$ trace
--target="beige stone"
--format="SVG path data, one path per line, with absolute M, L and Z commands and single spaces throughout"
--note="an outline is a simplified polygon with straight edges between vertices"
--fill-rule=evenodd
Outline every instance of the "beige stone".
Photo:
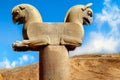
M 66 50 L 65 46 L 54 46 L 48 45 L 50 46 L 45 47 L 40 54 L 41 54 L 40 57 L 41 64 L 40 65 L 41 69 L 40 67 L 41 70 L 40 71 L 41 77 L 40 75 L 40 80 L 71 80 L 69 79 L 70 77 L 70 72 L 69 67 L 70 69 L 69 62 L 69 58 L 67 48 Z
M 69 22 L 76 23 L 80 25 L 80 28 L 83 24 L 86 25 L 92 23 L 93 12 L 91 8 L 89 7 L 93 4 L 91 3 L 90 3 L 86 5 L 76 5 L 70 8 L 67 13 L 65 17 L 64 22 Z
M 24 25 L 23 30 L 23 36 L 24 40 L 22 41 L 17 41 L 14 43 L 13 44 L 13 49 L 16 51 L 20 51 L 35 50 L 40 51 L 40 62 L 41 60 L 40 67 L 40 80 L 70 80 L 69 64 L 69 60 L 68 51 L 70 50 L 74 50 L 76 47 L 81 45 L 82 43 L 82 39 L 84 35 L 84 31 L 83 26 L 84 24 L 88 24 L 92 22 L 92 11 L 89 7 L 93 4 L 81 5 L 74 6 L 67 12 L 64 23 L 43 23 L 42 20 L 41 16 L 36 8 L 31 5 L 27 4 L 21 4 L 16 6 L 12 9 L 12 13 L 13 21 L 14 23 L 18 22 L 18 24 L 22 24 Z
M 63 23 L 42 23 L 42 19 L 39 13 L 36 8 L 28 4 L 22 4 L 15 6 L 12 10 L 13 20 L 16 24 L 17 21 L 19 24 L 24 24 L 23 31 L 23 36 L 24 40 L 22 41 L 16 41 L 13 45 L 14 50 L 19 51 L 33 50 L 37 50 L 41 47 L 39 46 L 52 45 L 65 45 L 68 49 L 69 50 L 74 50 L 76 47 L 81 45 L 82 43 L 82 39 L 84 35 L 83 24 L 88 24 L 92 22 L 92 11 L 89 7 L 91 6 L 89 5 L 80 5 L 74 6 L 68 11 L 66 16 L 65 18 L 65 22 Z

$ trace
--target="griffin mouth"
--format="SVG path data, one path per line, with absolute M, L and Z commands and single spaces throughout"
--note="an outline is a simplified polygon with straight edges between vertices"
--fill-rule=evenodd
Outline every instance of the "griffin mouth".
M 24 21 L 24 17 L 19 17 L 19 18 L 15 20 L 16 19 L 13 19 L 15 24 L 17 23 L 18 25 L 23 23 Z
M 83 20 L 83 24 L 85 25 L 86 24 L 90 24 L 90 23 L 89 19 L 84 17 Z

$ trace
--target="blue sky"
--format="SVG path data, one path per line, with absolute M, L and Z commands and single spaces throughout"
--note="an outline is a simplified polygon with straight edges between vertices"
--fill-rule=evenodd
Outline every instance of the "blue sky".
M 39 53 L 37 52 L 30 52 L 32 51 L 24 52 L 17 52 L 13 51 L 11 44 L 17 40 L 22 40 L 22 25 L 17 25 L 13 24 L 12 20 L 11 11 L 14 6 L 18 4 L 25 3 L 26 3 L 30 4 L 34 6 L 38 9 L 42 16 L 43 21 L 46 22 L 62 22 L 64 21 L 64 17 L 68 9 L 73 6 L 79 4 L 86 4 L 90 2 L 94 3 L 93 4 L 92 8 L 94 13 L 93 22 L 91 25 L 85 26 L 84 27 L 85 33 L 82 46 L 77 48 L 75 51 L 70 52 L 70 55 L 77 55 L 89 53 L 105 53 L 120 52 L 120 28 L 120 0 L 23 0 L 2 0 L 0 3 L 0 26 L 1 24 L 0 31 L 0 45 L 1 43 L 0 50 L 0 68 L 9 68 L 17 66 L 20 66 L 32 63 L 38 62 L 39 60 Z

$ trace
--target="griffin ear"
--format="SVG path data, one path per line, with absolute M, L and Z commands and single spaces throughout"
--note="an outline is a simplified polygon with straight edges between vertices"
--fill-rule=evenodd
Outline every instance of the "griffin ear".
M 26 8 L 19 6 L 20 9 L 23 10 Z
M 83 7 L 85 8 L 81 8 L 82 10 L 83 11 L 90 7 L 91 5 L 92 7 L 92 3 L 88 3 L 88 4 Z
M 87 8 L 93 5 L 93 3 L 88 3 L 86 6 Z

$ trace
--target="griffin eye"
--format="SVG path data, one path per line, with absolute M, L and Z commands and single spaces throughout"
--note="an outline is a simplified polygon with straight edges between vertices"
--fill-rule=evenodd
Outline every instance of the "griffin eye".
M 93 16 L 91 11 L 88 11 L 87 13 L 91 18 Z
M 13 13 L 12 11 L 12 15 L 14 15 L 14 16 L 19 14 L 19 12 L 18 11 L 14 11 Z

